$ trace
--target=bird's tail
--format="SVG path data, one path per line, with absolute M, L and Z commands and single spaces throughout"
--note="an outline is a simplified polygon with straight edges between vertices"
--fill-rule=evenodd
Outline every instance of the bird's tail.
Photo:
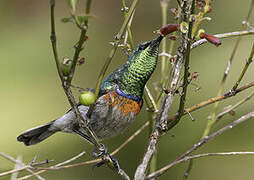
M 17 137 L 17 140 L 24 143 L 27 146 L 36 144 L 42 141 L 55 133 L 57 131 L 53 131 L 49 130 L 50 127 L 54 121 L 51 122 L 45 125 L 40 126 L 33 128 L 30 129 L 26 131 Z

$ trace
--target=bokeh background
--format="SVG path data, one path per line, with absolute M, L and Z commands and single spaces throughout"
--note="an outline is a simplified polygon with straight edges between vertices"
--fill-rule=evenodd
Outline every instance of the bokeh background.
M 10 1 L 2 0 L 0 4 L 0 80 L 1 84 L 0 95 L 0 151 L 15 157 L 21 155 L 26 163 L 31 162 L 34 156 L 38 156 L 38 160 L 54 159 L 56 163 L 63 161 L 85 150 L 89 155 L 93 147 L 77 136 L 60 133 L 35 146 L 27 147 L 16 141 L 16 137 L 26 129 L 45 123 L 60 116 L 69 109 L 69 105 L 62 89 L 53 58 L 49 38 L 50 31 L 49 12 L 49 1 L 17 0 Z M 100 70 L 111 48 L 109 43 L 118 31 L 123 21 L 123 16 L 121 12 L 121 1 L 97 1 L 92 2 L 92 15 L 95 17 L 90 20 L 88 34 L 89 38 L 84 50 L 81 54 L 86 60 L 85 64 L 77 68 L 73 84 L 85 87 L 93 88 Z M 218 47 L 208 44 L 191 51 L 191 72 L 199 72 L 200 76 L 196 82 L 202 89 L 197 93 L 194 86 L 189 86 L 186 106 L 190 106 L 214 96 L 216 96 L 221 79 L 234 45 L 236 38 L 222 40 L 222 45 Z M 184 117 L 180 123 L 170 132 L 161 138 L 158 154 L 159 167 L 164 166 L 193 145 L 201 136 L 207 120 L 213 106 L 208 106 L 191 114 L 197 120 L 193 123 L 189 117 Z M 237 156 L 233 157 L 209 157 L 197 160 L 189 179 L 229 179 L 233 180 L 242 179 L 248 180 L 253 179 L 254 175 L 253 167 L 254 163 L 254 156 Z M 212 2 L 213 11 L 209 15 L 213 21 L 201 23 L 208 33 L 213 34 L 241 30 L 241 21 L 245 19 L 251 0 L 225 0 Z M 201 148 L 197 152 L 245 151 L 254 151 L 254 121 L 250 120 L 226 132 Z M 135 44 L 152 39 L 155 35 L 151 32 L 160 27 L 161 21 L 160 1 L 139 1 L 132 27 Z M 73 47 L 79 36 L 79 32 L 73 24 L 61 24 L 60 19 L 69 15 L 69 11 L 65 1 L 57 0 L 56 11 L 58 46 L 60 57 L 68 56 L 72 58 Z M 120 179 L 110 169 L 103 167 L 92 170 L 91 165 L 63 170 L 47 172 L 41 175 L 49 180 L 86 179 Z M 147 128 L 116 156 L 122 166 L 129 174 L 133 175 L 136 167 L 142 158 L 148 138 Z M 254 39 L 252 35 L 242 39 L 226 83 L 225 92 L 230 89 L 236 80 L 249 54 Z M 121 135 L 104 141 L 109 150 L 113 150 L 142 125 L 149 117 L 144 107 L 141 113 L 133 124 Z M 237 109 L 235 117 L 227 115 L 220 123 L 215 125 L 214 130 L 246 113 L 253 111 L 254 106 L 253 99 Z M 188 163 L 183 163 L 170 169 L 161 179 L 172 179 L 177 180 L 181 179 Z M 108 71 L 110 72 L 126 60 L 124 53 L 119 49 Z M 220 108 L 233 104 L 249 94 L 254 89 L 250 89 L 220 104 Z M 0 172 L 6 171 L 13 168 L 13 164 L 0 157 Z M 253 81 L 254 73 L 251 66 L 243 80 L 242 84 Z M 152 84 L 160 77 L 159 65 L 148 85 L 153 88 Z M 86 155 L 74 162 L 87 161 L 90 156 Z M 173 18 L 168 10 L 168 23 L 174 22 Z M 169 9 L 175 7 L 175 2 L 171 0 Z M 173 110 L 177 109 L 177 99 Z M 8 179 L 11 177 L 7 176 L 0 179 Z M 253 14 L 250 19 L 253 22 Z M 26 174 L 21 172 L 20 176 Z

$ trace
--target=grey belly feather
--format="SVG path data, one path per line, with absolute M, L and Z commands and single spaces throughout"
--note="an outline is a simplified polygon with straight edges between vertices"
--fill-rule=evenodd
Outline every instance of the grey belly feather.
M 113 108 L 109 103 L 109 102 L 105 100 L 103 96 L 97 100 L 97 101 L 93 112 L 90 119 L 89 120 L 89 125 L 91 128 L 95 133 L 99 139 L 103 139 L 111 137 L 116 135 L 124 131 L 132 121 L 135 117 L 135 114 L 132 112 L 127 115 L 123 116 L 122 112 L 115 106 Z M 60 131 L 68 133 L 74 133 L 73 128 L 78 125 L 78 124 L 77 120 L 73 111 L 72 110 L 67 113 L 58 119 L 53 122 L 50 128 L 50 130 L 55 131 Z M 86 114 L 89 108 L 89 107 L 81 105 L 79 105 L 79 109 L 83 117 L 83 118 L 88 119 L 87 118 Z M 83 129 L 78 129 L 84 133 L 85 133 Z

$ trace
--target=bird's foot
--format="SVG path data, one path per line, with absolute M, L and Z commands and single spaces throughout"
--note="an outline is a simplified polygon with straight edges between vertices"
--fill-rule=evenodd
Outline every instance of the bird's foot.
M 103 159 L 97 163 L 92 166 L 94 167 L 99 167 L 105 164 L 111 168 L 112 169 L 117 171 L 118 174 L 121 170 L 120 166 L 117 160 L 110 155 L 107 150 L 105 146 L 102 143 L 102 147 L 99 151 L 94 150 L 93 152 L 93 156 L 99 158 L 97 157 L 101 157 Z
M 101 147 L 99 149 L 95 148 L 92 154 L 93 156 L 93 157 L 97 158 L 101 157 L 106 154 L 108 154 L 107 148 L 106 148 L 104 144 L 101 144 Z

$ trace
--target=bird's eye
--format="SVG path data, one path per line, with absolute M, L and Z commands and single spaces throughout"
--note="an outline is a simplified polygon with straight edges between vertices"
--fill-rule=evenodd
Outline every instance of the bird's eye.
M 144 45 L 140 45 L 138 49 L 140 51 L 145 49 Z
M 148 42 L 146 43 L 140 44 L 138 48 L 139 51 L 142 50 L 146 49 L 150 44 L 152 42 Z

